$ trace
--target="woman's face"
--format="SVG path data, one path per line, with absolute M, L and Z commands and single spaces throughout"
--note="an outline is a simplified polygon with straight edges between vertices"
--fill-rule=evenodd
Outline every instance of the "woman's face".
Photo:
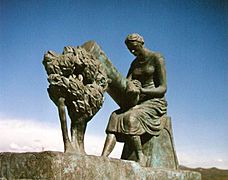
M 135 56 L 139 56 L 142 52 L 143 48 L 142 44 L 141 44 L 137 42 L 129 42 L 127 45 L 127 47 L 131 53 Z

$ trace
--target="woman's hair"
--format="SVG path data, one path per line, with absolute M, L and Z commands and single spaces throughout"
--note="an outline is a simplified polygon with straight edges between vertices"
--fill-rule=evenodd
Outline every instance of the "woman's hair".
M 134 42 L 137 42 L 143 45 L 144 44 L 144 40 L 142 36 L 136 33 L 131 33 L 133 34 L 129 34 L 126 39 L 125 41 L 125 45 L 126 44 Z

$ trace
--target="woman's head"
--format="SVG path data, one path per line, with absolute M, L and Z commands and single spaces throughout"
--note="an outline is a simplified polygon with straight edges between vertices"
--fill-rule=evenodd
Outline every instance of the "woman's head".
M 130 43 L 140 43 L 138 44 L 144 45 L 144 40 L 142 36 L 136 33 L 132 33 L 134 34 L 129 34 L 126 39 L 125 42 L 126 45 Z
M 136 33 L 132 33 L 134 34 L 129 34 L 126 39 L 125 42 L 125 43 L 128 48 L 130 52 L 136 56 L 140 55 L 143 51 L 144 40 L 143 37 Z

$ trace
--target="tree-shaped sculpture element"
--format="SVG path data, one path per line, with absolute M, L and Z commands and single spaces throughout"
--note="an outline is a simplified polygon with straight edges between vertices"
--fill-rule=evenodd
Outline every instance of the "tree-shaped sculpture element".
M 95 56 L 88 52 L 82 47 L 65 47 L 63 53 L 60 55 L 52 51 L 48 51 L 44 56 L 43 64 L 47 73 L 49 85 L 48 90 L 49 95 L 51 99 L 56 105 L 58 108 L 62 131 L 64 144 L 64 148 L 65 152 L 72 152 L 81 154 L 85 153 L 84 148 L 84 135 L 86 128 L 87 123 L 97 112 L 101 107 L 103 103 L 104 97 L 103 95 L 106 90 L 108 83 L 108 79 L 105 71 L 101 63 Z M 65 106 L 67 107 L 68 113 L 71 120 L 71 140 L 68 135 L 66 119 Z

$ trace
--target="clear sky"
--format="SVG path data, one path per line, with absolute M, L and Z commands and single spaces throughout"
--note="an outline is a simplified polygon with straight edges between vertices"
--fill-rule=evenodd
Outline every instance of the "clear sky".
M 103 49 L 106 54 L 121 73 L 125 76 L 133 57 L 128 51 L 124 44 L 125 37 L 130 33 L 137 32 L 145 38 L 145 46 L 154 51 L 160 52 L 165 56 L 166 62 L 168 85 L 167 99 L 168 103 L 168 113 L 172 120 L 176 148 L 180 163 L 186 165 L 194 167 L 200 166 L 207 167 L 215 166 L 228 169 L 228 53 L 228 1 L 214 0 L 193 0 L 189 1 L 175 0 L 128 0 L 97 1 L 75 0 L 53 1 L 41 0 L 22 1 L 0 0 L 0 133 L 0 151 L 26 150 L 53 149 L 62 150 L 61 133 L 56 107 L 49 98 L 46 89 L 48 85 L 45 72 L 41 62 L 46 51 L 51 50 L 62 53 L 63 47 L 70 45 L 75 46 L 80 45 L 89 40 L 95 40 Z M 102 109 L 97 114 L 88 125 L 87 134 L 86 151 L 97 154 L 101 153 L 105 134 L 105 130 L 110 113 L 118 107 L 112 99 L 106 93 L 106 99 Z M 117 154 L 121 151 L 120 146 Z

